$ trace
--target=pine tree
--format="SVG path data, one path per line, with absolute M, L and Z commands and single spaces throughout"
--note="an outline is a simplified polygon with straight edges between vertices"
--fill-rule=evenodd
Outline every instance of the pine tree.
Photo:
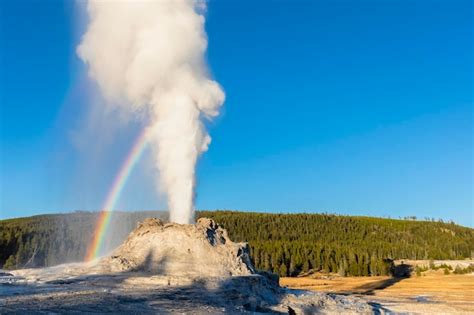
M 286 277 L 288 276 L 288 272 L 287 268 L 285 264 L 281 264 L 279 272 L 279 276 L 282 277 Z

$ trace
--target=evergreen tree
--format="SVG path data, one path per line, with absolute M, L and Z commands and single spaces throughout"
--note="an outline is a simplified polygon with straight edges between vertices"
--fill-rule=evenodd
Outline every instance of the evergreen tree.
M 393 259 L 461 259 L 473 257 L 474 249 L 474 229 L 459 226 L 451 222 L 384 219 L 378 218 L 341 216 L 326 214 L 277 214 L 224 211 L 197 212 L 197 217 L 209 217 L 228 230 L 229 236 L 235 242 L 249 242 L 252 260 L 258 270 L 264 270 L 281 274 L 283 264 L 286 269 L 286 274 L 296 275 L 311 270 L 333 272 L 355 276 L 389 274 Z M 82 260 L 93 236 L 97 213 L 78 212 L 61 215 L 46 215 L 0 221 L 0 266 L 6 268 L 38 267 Z M 113 246 L 119 245 L 137 223 L 147 217 L 167 217 L 162 213 L 138 212 L 132 213 L 114 212 L 111 224 L 119 227 L 123 234 L 115 239 L 107 240 Z

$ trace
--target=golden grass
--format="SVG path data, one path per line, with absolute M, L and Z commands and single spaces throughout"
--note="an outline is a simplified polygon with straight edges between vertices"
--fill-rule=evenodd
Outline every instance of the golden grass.
M 409 278 L 399 279 L 395 279 L 383 276 L 375 277 L 335 277 L 331 279 L 315 279 L 307 277 L 295 278 L 280 278 L 280 285 L 293 288 L 340 294 L 353 294 L 362 297 L 367 300 L 380 302 L 383 301 L 393 305 L 395 310 L 431 312 L 438 313 L 474 313 L 474 275 L 443 275 L 442 272 L 428 272 L 421 276 L 413 276 Z M 420 296 L 427 296 L 431 304 L 421 304 L 415 300 Z

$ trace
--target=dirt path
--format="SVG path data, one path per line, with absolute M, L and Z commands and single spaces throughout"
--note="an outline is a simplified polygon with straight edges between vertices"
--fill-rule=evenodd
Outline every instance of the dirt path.
M 419 276 L 413 276 L 409 278 L 371 277 L 337 277 L 330 279 L 315 279 L 307 277 L 299 278 L 280 278 L 280 285 L 295 288 L 324 292 L 342 294 L 353 294 L 373 303 L 378 303 L 391 310 L 399 312 L 442 314 L 452 313 L 459 314 L 474 314 L 474 275 L 445 275 L 434 272 Z

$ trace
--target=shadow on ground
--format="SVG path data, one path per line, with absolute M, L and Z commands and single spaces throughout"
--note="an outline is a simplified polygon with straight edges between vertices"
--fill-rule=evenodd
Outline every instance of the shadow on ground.
M 335 295 L 283 289 L 279 287 L 277 279 L 268 275 L 257 274 L 246 276 L 233 276 L 225 278 L 205 278 L 177 277 L 169 274 L 167 270 L 167 255 L 157 262 L 149 253 L 141 264 L 130 271 L 111 273 L 103 270 L 109 270 L 103 264 L 100 268 L 80 269 L 57 269 L 55 274 L 41 269 L 33 276 L 34 272 L 28 273 L 29 282 L 21 281 L 8 285 L 0 284 L 0 313 L 36 314 L 67 313 L 80 314 L 84 313 L 143 314 L 168 314 L 172 313 L 189 314 L 267 313 L 278 314 L 313 314 L 330 309 L 332 313 L 377 313 L 382 309 L 380 305 L 369 305 L 364 302 Z M 129 262 L 123 260 L 125 267 Z M 370 287 L 367 291 L 375 289 Z
M 130 277 L 122 275 L 98 275 L 82 279 L 73 280 L 66 284 L 49 284 L 38 286 L 28 285 L 28 294 L 24 294 L 20 290 L 14 299 L 5 299 L 3 305 L 0 305 L 1 313 L 15 312 L 20 313 L 82 313 L 86 312 L 115 313 L 194 313 L 198 312 L 222 313 L 245 312 L 276 312 L 269 308 L 279 303 L 278 295 L 263 297 L 258 277 L 235 277 L 216 283 L 209 283 L 204 280 L 195 280 L 191 284 L 180 286 L 153 285 L 147 286 L 128 286 L 124 283 Z M 138 276 L 134 274 L 133 278 L 141 277 L 149 278 L 149 275 Z
M 369 283 L 355 288 L 354 287 L 353 291 L 364 295 L 374 295 L 376 290 L 383 290 L 401 281 L 410 277 L 412 272 L 412 266 L 403 263 L 393 267 L 392 271 L 391 269 L 392 276 L 391 278 Z
M 209 278 L 187 279 L 179 284 L 180 278 L 166 276 L 164 269 L 151 269 L 151 256 L 144 260 L 144 264 L 136 269 L 141 271 L 119 273 L 89 274 L 70 276 L 59 276 L 55 279 L 44 282 L 16 284 L 0 284 L 0 313 L 103 313 L 140 314 L 173 313 L 207 313 L 265 312 L 279 313 L 269 308 L 280 303 L 281 297 L 278 287 L 273 284 L 271 279 L 261 275 L 247 276 L 235 276 L 227 278 Z M 159 263 L 166 266 L 166 260 Z

